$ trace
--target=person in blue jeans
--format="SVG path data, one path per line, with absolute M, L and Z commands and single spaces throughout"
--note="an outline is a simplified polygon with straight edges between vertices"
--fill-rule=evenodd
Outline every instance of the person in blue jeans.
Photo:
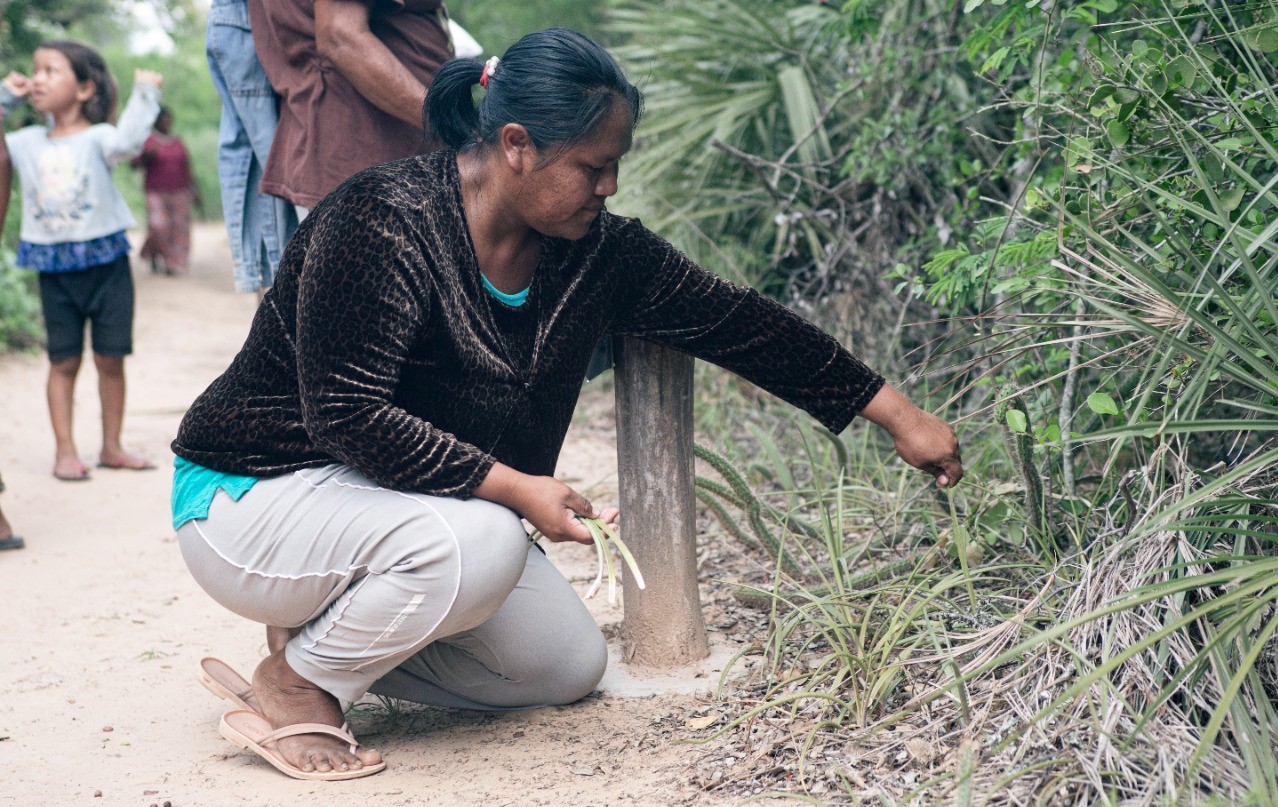
M 255 53 L 246 0 L 213 0 L 209 11 L 206 50 L 212 80 L 223 102 L 219 136 L 218 169 L 224 215 L 233 260 L 235 288 L 243 292 L 256 292 L 260 298 L 273 283 L 283 248 L 297 225 L 296 213 L 289 201 L 259 192 L 263 167 L 271 147 L 278 118 L 278 100 Z

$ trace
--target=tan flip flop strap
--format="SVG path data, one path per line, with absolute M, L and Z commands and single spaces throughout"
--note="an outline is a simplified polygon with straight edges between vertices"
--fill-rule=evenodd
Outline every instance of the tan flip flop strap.
M 265 746 L 286 737 L 308 734 L 322 734 L 332 736 L 350 744 L 352 754 L 358 748 L 358 744 L 345 723 L 341 729 L 326 724 L 304 723 L 286 726 L 271 732 L 257 741 L 259 745 Z

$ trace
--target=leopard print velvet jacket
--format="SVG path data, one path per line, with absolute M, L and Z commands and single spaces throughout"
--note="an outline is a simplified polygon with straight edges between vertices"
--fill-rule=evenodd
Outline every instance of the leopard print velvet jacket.
M 552 475 L 593 348 L 604 334 L 630 335 L 666 345 L 729 369 L 814 416 L 834 432 L 841 431 L 881 387 L 884 381 L 819 328 L 751 289 L 736 286 L 702 269 L 636 221 L 602 212 L 587 236 L 577 241 L 545 238 L 527 301 L 537 319 L 530 360 L 512 361 L 491 306 L 499 305 L 483 287 L 464 216 L 455 153 L 448 150 L 367 169 L 346 182 L 314 209 L 287 246 L 276 283 L 261 302 L 243 349 L 186 413 L 172 447 L 177 456 L 228 473 L 266 477 L 314 466 L 343 462 L 388 488 L 467 498 L 497 460 L 528 474 Z

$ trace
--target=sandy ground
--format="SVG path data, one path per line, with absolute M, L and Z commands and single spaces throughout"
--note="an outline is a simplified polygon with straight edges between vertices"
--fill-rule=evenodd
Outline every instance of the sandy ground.
M 668 678 L 641 676 L 615 665 L 597 694 L 574 706 L 504 714 L 455 712 L 372 703 L 359 707 L 352 724 L 362 740 L 382 750 L 390 768 L 377 776 L 338 784 L 293 781 L 219 737 L 215 725 L 225 706 L 196 683 L 198 659 L 216 654 L 248 674 L 264 652 L 262 628 L 224 611 L 198 589 L 183 565 L 169 524 L 170 442 L 185 407 L 226 365 L 241 343 L 256 305 L 254 297 L 232 291 L 228 253 L 221 225 L 204 225 L 195 234 L 196 256 L 190 277 L 167 279 L 137 267 L 138 302 L 135 354 L 127 364 L 129 395 L 125 426 L 125 443 L 153 458 L 162 469 L 143 473 L 97 469 L 90 482 L 65 484 L 51 477 L 52 441 L 43 395 L 46 364 L 42 356 L 0 357 L 0 469 L 9 488 L 1 503 L 28 548 L 0 554 L 0 599 L 6 612 L 0 648 L 0 807 L 62 804 L 220 807 L 224 805 L 449 805 L 728 804 L 687 784 L 689 720 L 706 713 L 705 695 L 693 691 L 715 680 L 715 663 Z M 595 389 L 569 439 L 558 474 L 601 503 L 615 503 L 615 444 L 591 417 L 610 406 Z M 96 461 L 100 435 L 95 375 L 86 365 L 77 391 L 76 432 L 83 459 Z M 555 563 L 583 590 L 594 573 L 592 548 L 553 547 Z M 602 626 L 616 625 L 621 612 L 600 599 L 590 601 Z

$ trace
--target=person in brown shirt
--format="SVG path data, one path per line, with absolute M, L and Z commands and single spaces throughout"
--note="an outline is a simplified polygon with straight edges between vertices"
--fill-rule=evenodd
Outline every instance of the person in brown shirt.
M 269 80 L 280 97 L 279 120 L 262 179 L 261 191 L 291 201 L 303 215 L 339 184 L 363 168 L 417 154 L 425 154 L 442 145 L 424 129 L 423 107 L 426 91 L 437 69 L 453 55 L 443 0 L 250 0 L 248 5 L 255 49 Z

